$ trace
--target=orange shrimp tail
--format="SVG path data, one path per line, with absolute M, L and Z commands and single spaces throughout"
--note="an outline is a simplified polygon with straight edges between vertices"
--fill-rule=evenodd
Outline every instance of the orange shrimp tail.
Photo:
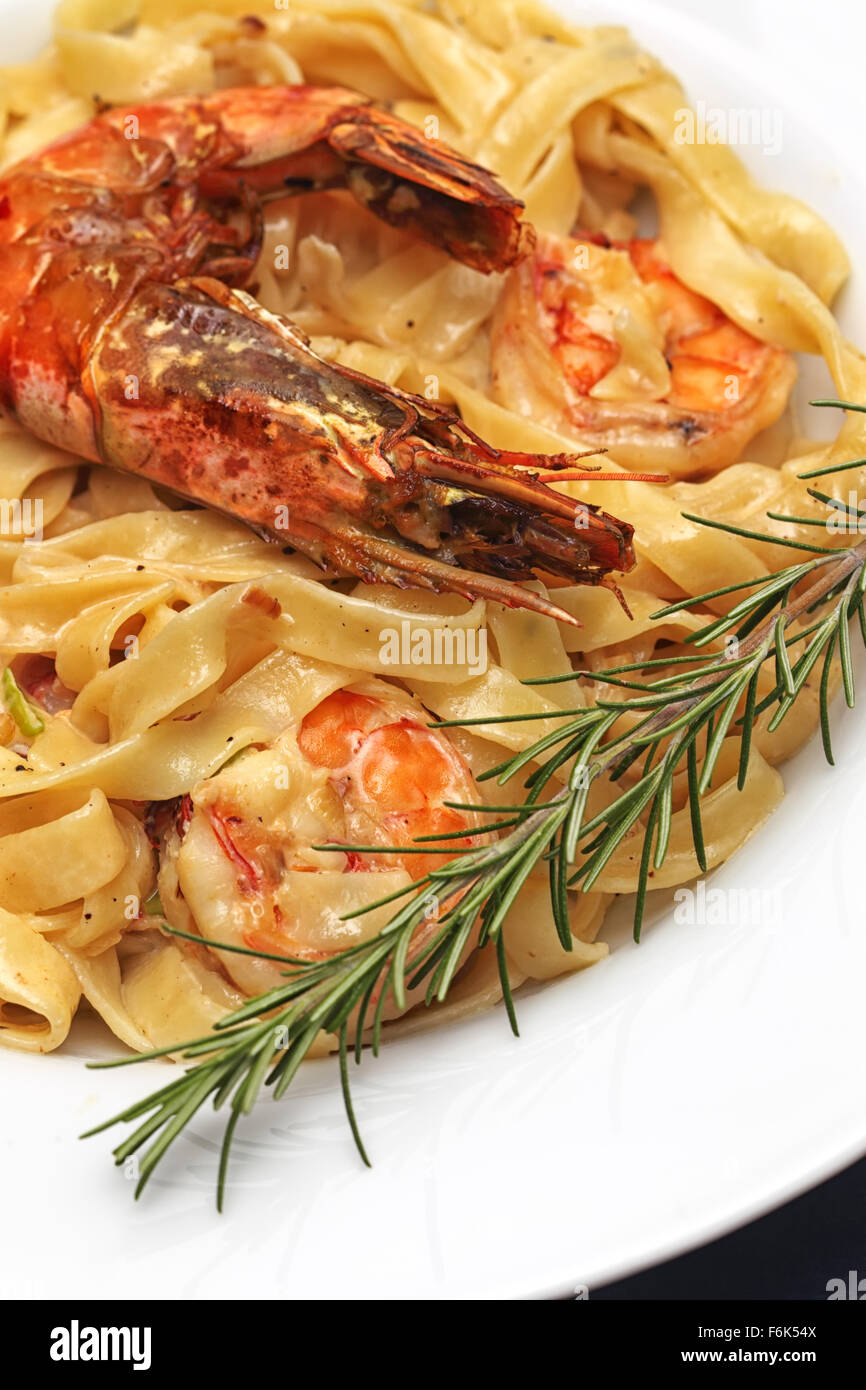
M 317 140 L 327 144 L 329 154 L 341 161 L 332 178 L 345 184 L 357 199 L 382 220 L 410 231 L 448 251 L 452 256 L 483 271 L 504 269 L 532 251 L 535 239 L 532 227 L 519 221 L 524 204 L 507 192 L 487 170 L 436 139 L 426 139 L 417 129 L 352 92 L 332 89 L 324 101 L 314 88 L 288 88 L 279 99 L 309 103 L 311 93 L 321 101 Z M 317 171 L 312 143 L 301 156 L 289 155 L 280 172 L 287 187 L 323 186 L 328 182 L 327 161 Z M 234 134 L 236 105 L 222 93 L 209 103 L 219 101 L 221 121 Z M 260 89 L 255 89 L 255 100 L 260 103 Z

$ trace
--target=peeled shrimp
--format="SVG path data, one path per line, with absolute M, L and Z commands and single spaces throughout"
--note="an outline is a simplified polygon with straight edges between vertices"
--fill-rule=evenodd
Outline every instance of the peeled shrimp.
M 454 849 L 481 844 L 478 813 L 452 809 L 447 802 L 477 804 L 481 797 L 468 764 L 443 732 L 427 728 L 430 718 L 420 704 L 397 688 L 375 679 L 332 693 L 269 747 L 250 752 L 191 790 L 161 840 L 160 897 L 170 923 L 210 941 L 318 961 L 377 934 L 394 910 L 393 904 L 359 916 L 360 908 L 411 884 L 452 857 Z M 215 952 L 228 977 L 250 996 L 279 984 L 286 967 L 272 961 L 236 953 Z M 409 852 L 416 837 L 463 831 L 467 833 L 427 852 Z M 414 939 L 418 948 L 435 925 L 439 906 L 431 896 L 427 923 L 422 923 Z M 350 844 L 375 847 L 370 853 L 338 848 Z M 419 989 L 407 992 L 407 1008 L 417 1001 Z M 394 1017 L 397 1009 L 389 999 L 383 1017 Z
M 783 413 L 797 372 L 791 354 L 762 342 L 738 326 L 709 300 L 686 287 L 669 269 L 660 241 L 640 239 L 618 244 L 539 235 L 535 254 L 511 270 L 496 314 L 491 339 L 492 387 L 498 402 L 590 447 L 609 449 L 618 462 L 631 469 L 652 468 L 676 477 L 719 470 L 738 460 L 749 441 Z

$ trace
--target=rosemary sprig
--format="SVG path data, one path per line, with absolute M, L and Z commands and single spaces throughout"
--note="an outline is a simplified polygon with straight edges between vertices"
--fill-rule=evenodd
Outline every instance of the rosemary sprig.
M 468 848 L 454 842 L 478 831 L 417 841 L 416 853 L 444 852 L 453 857 L 408 887 L 363 908 L 364 913 L 404 899 L 386 926 L 370 939 L 321 962 L 269 956 L 286 967 L 283 982 L 230 1014 L 202 1039 L 93 1066 L 118 1066 L 175 1053 L 194 1064 L 176 1079 L 88 1133 L 93 1135 L 121 1122 L 138 1126 L 113 1152 L 119 1165 L 141 1149 L 137 1197 L 170 1146 L 206 1101 L 229 1109 L 219 1165 L 217 1204 L 222 1210 L 229 1154 L 235 1129 L 266 1084 L 280 1099 L 321 1031 L 337 1038 L 341 1084 L 349 1126 L 363 1162 L 369 1163 L 354 1114 L 349 1079 L 349 1051 L 360 1062 L 365 1039 L 378 1054 L 386 1002 L 404 1010 L 409 992 L 422 989 L 425 1003 L 445 1000 L 456 973 L 471 950 L 494 950 L 511 1028 L 517 1033 L 503 931 L 507 913 L 533 870 L 547 864 L 554 924 L 563 950 L 572 950 L 568 892 L 591 889 L 627 836 L 643 834 L 633 934 L 639 940 L 650 874 L 664 865 L 671 832 L 674 776 L 684 764 L 696 863 L 707 871 L 700 809 L 726 738 L 736 728 L 741 738 L 738 786 L 745 785 L 756 719 L 772 708 L 768 729 L 778 728 L 820 662 L 820 737 L 831 764 L 829 693 L 833 660 L 838 655 L 847 704 L 855 697 L 848 621 L 857 614 L 865 643 L 866 540 L 848 549 L 814 546 L 692 515 L 695 523 L 809 552 L 810 556 L 764 579 L 750 579 L 668 605 L 653 616 L 658 619 L 748 590 L 728 611 L 685 639 L 695 653 L 530 680 L 528 686 L 582 678 L 625 692 L 619 701 L 603 697 L 590 707 L 528 715 L 432 721 L 433 728 L 475 727 L 533 719 L 562 719 L 556 728 L 477 778 L 511 784 L 522 772 L 525 796 L 507 804 L 453 804 L 491 818 L 482 832 L 500 837 Z M 614 799 L 591 814 L 590 790 L 605 779 L 617 790 Z M 773 685 L 761 699 L 758 685 L 772 662 Z M 382 854 L 382 846 L 351 846 L 353 852 Z M 643 768 L 628 783 L 624 775 L 641 759 Z M 634 673 L 651 674 L 647 681 L 620 679 Z M 827 506 L 846 506 L 820 494 Z M 247 947 L 220 947 L 254 955 Z

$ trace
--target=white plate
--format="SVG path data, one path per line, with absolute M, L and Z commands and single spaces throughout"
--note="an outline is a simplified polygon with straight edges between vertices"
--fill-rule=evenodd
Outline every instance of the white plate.
M 50 1059 L 0 1054 L 2 1235 L 0 1293 L 15 1297 L 228 1297 L 513 1298 L 594 1286 L 714 1237 L 832 1173 L 866 1151 L 866 1077 L 862 1064 L 862 1001 L 866 964 L 859 858 L 866 794 L 866 732 L 861 717 L 836 712 L 837 769 L 830 772 L 813 744 L 785 770 L 790 795 L 774 818 L 715 879 L 715 885 L 782 894 L 778 926 L 687 927 L 664 917 L 635 949 L 624 940 L 608 962 L 518 1000 L 522 1040 L 511 1039 L 502 1011 L 388 1047 L 357 1074 L 356 1105 L 375 1169 L 362 1170 L 345 1127 L 333 1061 L 309 1063 L 287 1103 L 264 1102 L 237 1138 L 226 1216 L 215 1216 L 212 1195 L 219 1124 L 208 1114 L 198 1120 L 137 1206 L 129 1182 L 109 1166 L 109 1137 L 76 1144 L 77 1133 L 165 1079 L 159 1063 L 134 1071 L 87 1073 L 82 1062 L 96 1039 L 82 1036 Z M 864 48 L 846 4 L 824 0 L 820 27 L 804 2 L 706 5 L 707 23 L 680 12 L 648 5 L 568 5 L 581 19 L 626 21 L 709 104 L 766 106 L 784 111 L 784 150 L 773 159 L 745 152 L 766 182 L 807 197 L 858 250 L 863 200 L 856 65 Z M 22 56 L 42 33 L 47 0 L 0 0 L 3 56 Z M 845 321 L 866 337 L 866 304 L 861 289 L 847 292 Z M 786 71 L 780 52 L 817 73 L 815 86 Z

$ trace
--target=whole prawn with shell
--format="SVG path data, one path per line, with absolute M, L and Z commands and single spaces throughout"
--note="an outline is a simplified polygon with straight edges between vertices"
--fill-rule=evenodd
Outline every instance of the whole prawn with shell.
M 485 597 L 575 622 L 520 581 L 547 574 L 577 582 L 610 584 L 610 571 L 628 571 L 634 563 L 630 526 L 550 488 L 542 476 L 601 477 L 573 467 L 574 459 L 499 452 L 478 439 L 451 411 L 320 359 L 295 325 L 265 310 L 242 286 L 250 283 L 263 238 L 262 201 L 339 185 L 386 222 L 415 233 L 481 271 L 504 270 L 531 251 L 533 231 L 519 220 L 522 206 L 479 167 L 350 91 L 277 86 L 233 89 L 106 113 L 6 172 L 0 181 L 0 407 L 41 438 L 84 458 L 126 470 L 235 517 L 282 545 L 304 552 L 330 574 Z

